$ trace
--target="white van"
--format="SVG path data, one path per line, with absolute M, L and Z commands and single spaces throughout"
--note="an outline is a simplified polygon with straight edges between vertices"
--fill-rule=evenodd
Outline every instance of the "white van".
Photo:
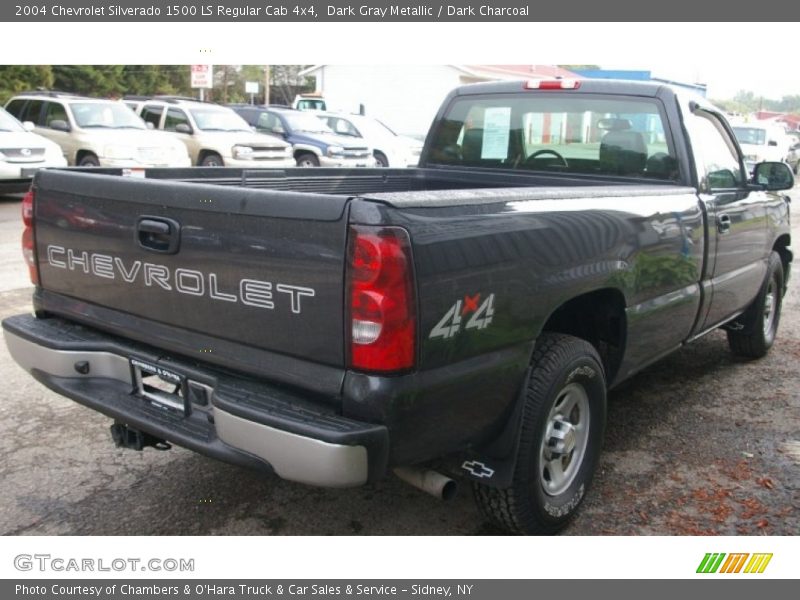
M 772 161 L 779 162 L 784 161 L 788 153 L 790 145 L 790 140 L 782 127 L 773 123 L 750 122 L 739 124 L 733 124 L 732 128 L 740 145 L 748 171 L 752 171 L 753 165 L 766 161 Z

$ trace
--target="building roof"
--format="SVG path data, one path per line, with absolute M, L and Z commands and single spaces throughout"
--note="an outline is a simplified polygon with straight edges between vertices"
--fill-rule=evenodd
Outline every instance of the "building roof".
M 574 73 L 554 65 L 446 65 L 452 68 L 473 77 L 487 80 L 532 79 L 539 79 L 560 77 L 565 78 L 574 78 L 578 76 Z M 327 65 L 315 65 L 300 72 L 299 75 L 304 76 L 312 75 Z
M 456 69 L 463 70 L 478 76 L 484 75 L 498 79 L 509 79 L 532 78 L 536 79 L 553 78 L 574 78 L 578 76 L 575 73 L 554 65 L 452 65 Z
M 800 129 L 800 115 L 771 111 L 761 110 L 763 111 L 757 111 L 754 116 L 757 120 L 762 121 L 769 120 L 789 125 L 792 130 L 796 130 Z

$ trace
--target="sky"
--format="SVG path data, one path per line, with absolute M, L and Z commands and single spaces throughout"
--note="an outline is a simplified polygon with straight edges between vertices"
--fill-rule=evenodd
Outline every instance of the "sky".
M 634 69 L 639 68 L 652 71 L 653 76 L 671 79 L 689 83 L 705 83 L 708 87 L 708 97 L 724 99 L 732 98 L 739 90 L 749 90 L 766 98 L 779 99 L 786 95 L 800 95 L 800 71 L 793 66 L 794 61 L 788 60 L 768 69 L 764 68 L 762 60 L 742 57 L 740 61 L 730 63 L 720 61 L 705 63 L 701 60 L 692 65 L 661 64 L 656 61 L 642 64 L 621 62 L 600 65 L 605 68 Z
M 17 23 L 0 35 L 0 62 L 23 64 L 176 64 L 382 64 L 389 67 L 393 64 L 598 64 L 605 68 L 651 70 L 655 76 L 709 84 L 709 97 L 725 99 L 744 89 L 771 99 L 800 92 L 798 36 L 796 23 L 522 23 L 493 22 L 487 23 L 199 23 L 177 28 L 174 23 L 147 23 L 148 38 L 160 40 L 158 44 L 133 43 L 142 25 L 119 23 L 92 23 L 70 24 L 70 44 L 30 44 L 30 39 L 58 39 L 63 36 L 63 23 Z

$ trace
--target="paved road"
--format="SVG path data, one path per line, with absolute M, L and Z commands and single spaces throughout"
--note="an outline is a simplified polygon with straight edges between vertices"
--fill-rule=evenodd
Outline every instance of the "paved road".
M 0 534 L 163 534 L 263 534 L 498 534 L 482 523 L 466 488 L 450 503 L 439 502 L 391 477 L 378 485 L 349 490 L 317 489 L 266 477 L 176 448 L 168 452 L 118 450 L 111 444 L 106 418 L 46 390 L 16 366 L 0 344 L 0 377 L 4 384 L 0 404 Z M 786 298 L 779 340 L 767 359 L 750 363 L 735 360 L 728 352 L 724 334 L 715 333 L 645 371 L 612 393 L 604 454 L 598 476 L 581 513 L 564 534 L 797 534 L 800 530 L 800 384 L 799 272 L 795 267 L 795 287 Z M 0 318 L 29 310 L 30 289 L 19 249 L 19 198 L 0 198 Z

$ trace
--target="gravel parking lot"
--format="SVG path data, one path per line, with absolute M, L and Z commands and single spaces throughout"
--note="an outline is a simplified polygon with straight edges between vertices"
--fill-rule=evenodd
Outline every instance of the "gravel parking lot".
M 117 450 L 111 442 L 108 419 L 46 390 L 16 366 L 2 344 L 0 348 L 0 375 L 4 381 L 0 425 L 0 534 L 146 535 L 403 534 L 467 535 L 500 533 L 482 522 L 466 486 L 452 502 L 440 502 L 392 477 L 377 485 L 347 490 L 324 490 L 291 483 L 211 460 L 178 447 L 168 452 Z M 729 354 L 724 334 L 718 331 L 644 371 L 611 394 L 604 454 L 597 477 L 578 518 L 564 532 L 568 535 L 733 535 L 742 534 L 791 535 L 800 533 L 800 320 L 800 258 L 785 303 L 778 341 L 767 359 L 744 362 Z M 19 248 L 19 197 L 0 197 L 0 318 L 29 310 L 31 290 Z M 800 188 L 795 188 L 793 197 L 800 200 Z

